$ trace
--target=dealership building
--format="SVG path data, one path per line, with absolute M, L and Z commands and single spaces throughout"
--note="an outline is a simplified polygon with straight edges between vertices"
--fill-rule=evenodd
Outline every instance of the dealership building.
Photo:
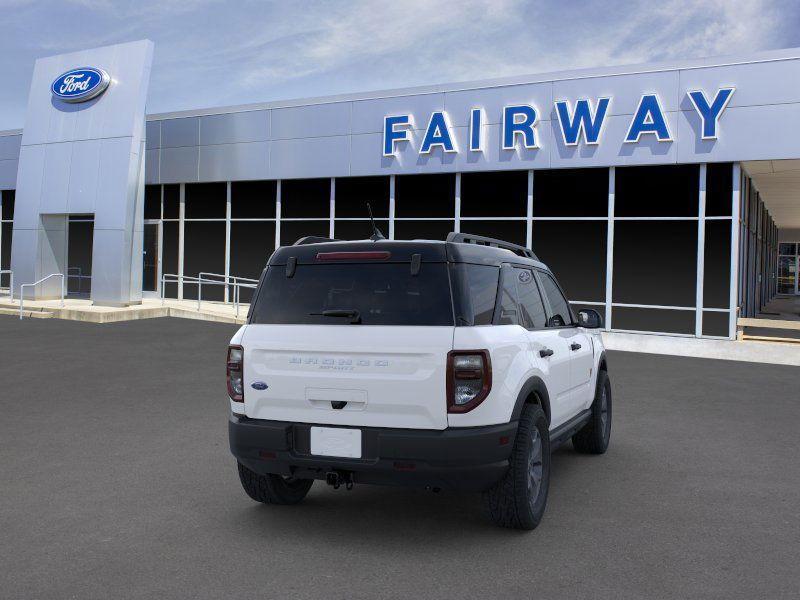
M 14 291 L 51 273 L 68 273 L 70 293 L 100 304 L 126 305 L 163 292 L 169 297 L 197 298 L 195 279 L 201 272 L 257 279 L 273 249 L 309 235 L 346 239 L 369 237 L 368 202 L 382 231 L 391 239 L 444 239 L 452 230 L 500 238 L 529 247 L 554 271 L 575 307 L 597 308 L 609 330 L 720 338 L 735 338 L 737 316 L 754 316 L 777 294 L 797 294 L 800 216 L 800 50 L 785 50 L 742 56 L 573 71 L 483 81 L 147 115 L 145 110 L 153 46 L 145 41 L 41 59 L 35 65 L 24 130 L 0 132 L 0 178 L 2 220 L 0 269 L 14 271 Z M 230 300 L 230 289 L 209 285 L 202 299 Z M 53 280 L 26 291 L 26 297 L 53 297 Z

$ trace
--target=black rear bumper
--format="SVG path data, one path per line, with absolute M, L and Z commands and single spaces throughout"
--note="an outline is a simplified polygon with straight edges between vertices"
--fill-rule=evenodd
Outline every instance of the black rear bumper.
M 257 420 L 232 414 L 229 421 L 230 450 L 240 463 L 255 472 L 312 479 L 325 479 L 328 472 L 335 471 L 350 477 L 354 483 L 363 483 L 478 491 L 486 489 L 501 479 L 507 470 L 517 428 L 517 422 L 481 427 L 450 429 L 440 431 L 362 427 L 362 459 L 354 459 L 310 455 L 310 424 Z

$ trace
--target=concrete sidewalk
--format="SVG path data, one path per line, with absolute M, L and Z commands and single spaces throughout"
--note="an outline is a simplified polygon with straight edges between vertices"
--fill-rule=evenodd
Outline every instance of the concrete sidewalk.
M 242 325 L 245 322 L 249 304 L 239 304 L 238 317 L 234 304 L 209 301 L 202 301 L 199 310 L 197 300 L 151 299 L 144 299 L 141 304 L 123 307 L 94 306 L 90 300 L 67 298 L 61 307 L 61 299 L 40 301 L 26 299 L 23 308 L 23 317 L 51 318 L 98 323 L 108 323 L 162 317 L 176 317 Z M 19 301 L 0 297 L 0 314 L 19 315 Z
M 749 340 L 732 340 L 709 339 L 652 334 L 612 332 L 602 332 L 603 339 L 606 349 L 643 353 L 749 362 L 800 366 L 800 344 Z

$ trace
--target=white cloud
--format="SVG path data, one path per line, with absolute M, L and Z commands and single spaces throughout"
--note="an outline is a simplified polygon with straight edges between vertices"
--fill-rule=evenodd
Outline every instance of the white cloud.
M 21 126 L 33 61 L 40 56 L 147 37 L 157 44 L 148 110 L 161 111 L 248 102 L 499 77 L 566 69 L 735 53 L 800 44 L 800 9 L 795 0 L 607 0 L 603 2 L 560 0 L 338 0 L 267 1 L 259 0 L 65 0 L 46 2 L 30 0 L 0 0 L 4 16 L 4 36 L 0 36 L 0 77 L 19 84 L 0 86 L 0 129 Z

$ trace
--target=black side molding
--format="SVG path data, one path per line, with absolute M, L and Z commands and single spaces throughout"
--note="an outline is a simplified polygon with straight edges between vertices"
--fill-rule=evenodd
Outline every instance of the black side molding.
M 591 410 L 588 409 L 583 411 L 554 430 L 550 432 L 550 443 L 551 451 L 557 448 L 567 441 L 587 423 L 591 417 Z

